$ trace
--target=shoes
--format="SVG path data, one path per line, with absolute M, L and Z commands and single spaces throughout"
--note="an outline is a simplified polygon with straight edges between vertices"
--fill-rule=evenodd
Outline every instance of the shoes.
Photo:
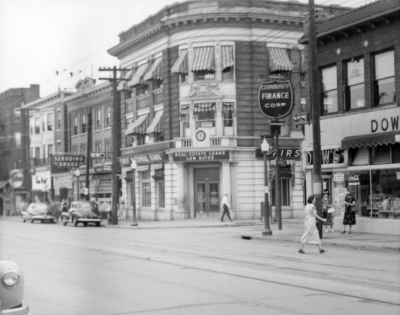
M 351 234 L 351 230 L 350 232 L 347 234 Z
M 301 248 L 300 250 L 299 248 L 298 253 L 305 254 L 305 253 Z
M 322 253 L 326 253 L 327 251 L 328 250 L 322 249 L 319 251 L 322 255 Z
M 342 230 L 341 234 L 345 234 L 347 232 L 343 231 Z
M 326 229 L 325 232 L 328 233 L 328 229 Z
M 331 232 L 334 232 L 334 229 L 331 229 Z

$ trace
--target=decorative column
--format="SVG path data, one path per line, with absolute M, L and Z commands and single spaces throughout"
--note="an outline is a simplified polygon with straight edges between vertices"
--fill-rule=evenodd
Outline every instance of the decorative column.
M 307 188 L 303 186 L 304 182 L 305 173 L 303 171 L 302 161 L 297 161 L 293 160 L 295 161 L 291 161 L 292 177 L 292 196 L 293 214 L 293 218 L 304 218 L 304 190 Z
M 189 215 L 185 213 L 186 209 L 186 197 L 185 199 L 186 193 L 186 182 L 184 176 L 184 165 L 182 164 L 177 164 L 176 191 L 177 199 L 177 203 L 176 201 L 177 208 L 174 214 L 174 219 L 176 219 L 180 220 L 184 219 Z

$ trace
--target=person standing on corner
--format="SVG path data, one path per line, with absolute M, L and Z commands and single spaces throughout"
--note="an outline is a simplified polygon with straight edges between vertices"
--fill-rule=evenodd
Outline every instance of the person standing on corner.
M 355 215 L 356 209 L 356 202 L 355 198 L 353 198 L 351 193 L 349 191 L 346 195 L 345 200 L 345 210 L 343 220 L 343 231 L 340 233 L 342 234 L 346 233 L 346 225 L 349 225 L 349 234 L 351 234 L 352 225 L 356 225 L 356 219 Z
M 222 199 L 221 203 L 222 211 L 221 222 L 224 222 L 225 213 L 231 222 L 233 221 L 230 216 L 229 209 L 230 211 L 230 207 L 228 199 L 228 194 L 229 193 L 225 192 L 224 197 Z
M 319 236 L 319 232 L 316 226 L 316 218 L 326 223 L 326 220 L 317 215 L 317 212 L 315 206 L 315 197 L 312 195 L 307 198 L 307 205 L 305 209 L 305 217 L 304 221 L 305 227 L 305 231 L 300 240 L 301 245 L 298 253 L 305 254 L 304 250 L 303 250 L 306 243 L 310 244 L 314 244 L 318 245 L 320 253 L 324 253 L 328 250 L 323 249 L 321 245 L 321 241 Z

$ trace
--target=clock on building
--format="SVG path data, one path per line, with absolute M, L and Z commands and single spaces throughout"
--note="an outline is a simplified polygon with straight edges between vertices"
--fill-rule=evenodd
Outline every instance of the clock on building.
M 197 132 L 196 135 L 196 139 L 199 141 L 204 141 L 204 140 L 206 137 L 206 133 L 202 130 L 201 130 Z

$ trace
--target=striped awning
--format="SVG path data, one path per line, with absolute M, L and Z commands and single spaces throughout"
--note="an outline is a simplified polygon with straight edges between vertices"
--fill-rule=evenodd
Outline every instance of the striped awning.
M 189 105 L 185 105 L 181 106 L 181 109 L 180 114 L 184 116 L 187 115 L 191 114 L 190 113 L 190 110 Z
M 400 131 L 392 131 L 394 132 L 379 133 L 346 137 L 342 139 L 342 148 L 353 148 L 370 147 L 380 145 L 396 144 L 395 135 L 400 135 Z
M 130 87 L 138 85 L 143 83 L 143 78 L 144 74 L 147 69 L 148 65 L 148 63 L 146 63 L 138 67 L 131 80 L 132 81 L 128 81 L 128 86 Z
M 187 56 L 188 50 L 182 50 L 180 55 L 179 57 L 173 66 L 171 70 L 172 73 L 187 74 L 188 74 L 188 60 Z
M 130 81 L 122 80 L 118 85 L 117 90 L 120 91 L 127 90 L 127 83 Z M 134 70 L 130 70 L 126 72 L 125 75 L 122 76 L 123 79 L 130 79 L 132 75 L 133 71 Z
M 199 103 L 194 105 L 194 113 L 201 112 L 211 111 L 215 111 L 216 106 L 215 103 Z
M 161 65 L 162 58 L 160 57 L 155 60 L 147 72 L 144 76 L 144 81 L 152 80 L 162 80 Z
M 147 128 L 146 133 L 147 134 L 157 133 L 161 133 L 163 132 L 162 127 L 162 122 L 163 110 L 160 110 L 156 112 L 154 117 L 153 119 Z
M 215 70 L 215 68 L 214 47 L 201 47 L 197 48 L 194 48 L 194 54 L 191 71 L 210 71 Z
M 233 66 L 234 65 L 234 61 L 233 46 L 222 46 L 222 71 Z
M 146 134 L 146 132 L 148 125 L 148 114 L 145 114 L 140 116 L 130 125 L 128 127 L 125 131 L 125 135 L 138 134 Z
M 286 71 L 292 71 L 293 69 L 293 65 L 289 59 L 286 49 L 282 48 L 269 47 L 269 62 L 270 70 L 271 72 Z
M 226 103 L 228 102 L 222 104 L 223 106 L 223 112 L 233 111 L 235 110 L 233 101 L 232 103 Z

